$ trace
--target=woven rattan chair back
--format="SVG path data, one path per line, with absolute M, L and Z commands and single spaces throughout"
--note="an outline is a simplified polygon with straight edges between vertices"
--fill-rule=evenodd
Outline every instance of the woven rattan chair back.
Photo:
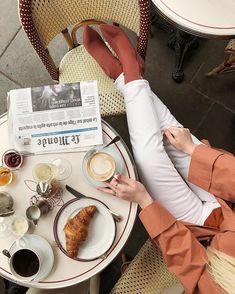
M 207 76 L 211 77 L 221 73 L 230 73 L 235 71 L 235 39 L 231 39 L 228 43 L 225 49 L 225 52 L 230 54 L 229 55 L 224 61 L 207 73 Z
M 121 25 L 131 30 L 136 33 L 138 37 L 137 42 L 137 50 L 142 57 L 145 58 L 147 44 L 148 38 L 150 5 L 148 0 L 19 0 L 19 12 L 22 25 L 31 43 L 53 79 L 55 80 L 59 80 L 59 73 L 47 49 L 49 42 L 59 33 L 65 30 L 70 25 L 72 25 L 93 19 L 106 22 L 111 21 Z
M 165 293 L 165 291 L 173 286 L 178 285 L 179 281 L 176 276 L 169 272 L 160 250 L 154 246 L 150 240 L 147 240 L 119 280 L 109 294 L 152 294 Z M 180 284 L 179 291 L 171 292 L 177 294 L 183 292 Z

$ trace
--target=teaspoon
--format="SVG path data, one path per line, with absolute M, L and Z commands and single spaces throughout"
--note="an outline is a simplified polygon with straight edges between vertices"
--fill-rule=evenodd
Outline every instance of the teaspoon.
M 120 136 L 115 136 L 111 141 L 102 148 L 103 149 L 111 145 L 112 144 L 116 143 L 116 142 L 120 141 Z

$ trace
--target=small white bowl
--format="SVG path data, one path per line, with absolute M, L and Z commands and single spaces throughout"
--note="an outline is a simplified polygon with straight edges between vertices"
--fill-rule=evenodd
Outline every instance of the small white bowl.
M 20 236 L 21 236 L 27 233 L 29 229 L 29 223 L 27 219 L 23 216 L 18 216 L 14 217 L 11 223 L 11 230 L 15 235 Z

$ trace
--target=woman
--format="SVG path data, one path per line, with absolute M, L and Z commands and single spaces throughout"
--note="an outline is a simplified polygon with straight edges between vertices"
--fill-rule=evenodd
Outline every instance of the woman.
M 141 179 L 145 186 L 138 182 L 119 174 L 104 188 L 99 189 L 105 192 L 127 200 L 137 202 L 142 209 L 140 218 L 154 243 L 160 247 L 170 270 L 178 276 L 187 293 L 225 293 L 223 292 L 233 293 L 233 282 L 235 278 L 235 250 L 234 246 L 235 236 L 235 215 L 222 198 L 233 202 L 235 198 L 235 158 L 221 151 L 217 151 L 201 143 L 177 122 L 166 107 L 151 90 L 147 82 L 141 78 L 142 63 L 124 32 L 118 27 L 107 25 L 101 25 L 100 28 L 103 35 L 118 57 L 118 59 L 113 56 L 97 32 L 88 27 L 84 29 L 84 44 L 87 50 L 109 76 L 116 80 L 115 84 L 124 95 L 130 136 L 135 159 Z M 197 239 L 211 240 L 210 245 L 206 250 Z

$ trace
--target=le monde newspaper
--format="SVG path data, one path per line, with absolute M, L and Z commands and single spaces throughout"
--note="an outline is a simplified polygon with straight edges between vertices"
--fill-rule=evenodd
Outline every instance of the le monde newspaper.
M 103 143 L 102 134 L 101 118 L 100 114 L 97 81 L 87 81 L 83 82 L 68 84 L 58 84 L 40 87 L 11 90 L 8 94 L 8 119 L 9 137 L 11 146 L 21 152 L 38 153 L 63 151 L 82 150 L 89 146 L 98 145 Z

